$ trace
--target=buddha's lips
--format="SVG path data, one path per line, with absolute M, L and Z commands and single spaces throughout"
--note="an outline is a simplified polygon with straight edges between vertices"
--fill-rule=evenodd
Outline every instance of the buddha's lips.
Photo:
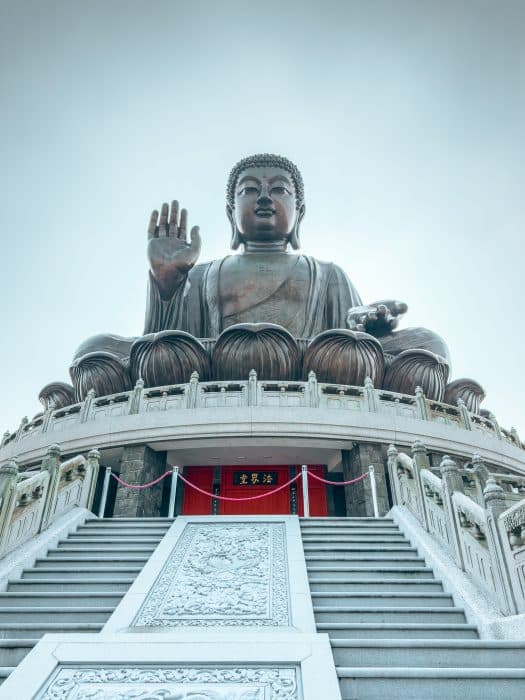
M 275 214 L 275 210 L 271 209 L 266 209 L 260 208 L 255 210 L 255 214 L 258 216 L 265 217 L 263 218 L 268 218 L 274 215 Z

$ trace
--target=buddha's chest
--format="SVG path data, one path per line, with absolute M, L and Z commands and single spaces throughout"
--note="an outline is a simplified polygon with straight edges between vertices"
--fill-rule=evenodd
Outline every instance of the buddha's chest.
M 219 291 L 223 318 L 241 315 L 244 322 L 249 321 L 245 314 L 253 314 L 252 318 L 254 322 L 265 321 L 288 325 L 287 319 L 304 310 L 309 284 L 309 272 L 305 260 L 300 256 L 282 254 L 271 256 L 253 255 L 234 256 L 224 261 L 220 272 Z

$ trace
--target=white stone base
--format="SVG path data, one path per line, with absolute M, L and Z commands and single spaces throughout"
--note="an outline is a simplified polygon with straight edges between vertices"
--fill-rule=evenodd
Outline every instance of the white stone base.
M 340 692 L 328 636 L 291 633 L 278 635 L 240 632 L 227 639 L 221 634 L 186 631 L 183 641 L 179 635 L 163 634 L 79 635 L 46 635 L 0 688 L 0 700 L 79 700 L 93 696 L 96 689 L 105 700 L 127 700 L 131 697 L 163 697 L 181 700 L 194 697 L 209 700 L 341 700 Z

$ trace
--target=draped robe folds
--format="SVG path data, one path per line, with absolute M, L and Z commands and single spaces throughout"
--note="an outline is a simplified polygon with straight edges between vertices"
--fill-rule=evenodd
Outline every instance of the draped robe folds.
M 225 318 L 221 306 L 221 272 L 227 258 L 198 265 L 191 270 L 187 278 L 175 291 L 170 299 L 163 300 L 156 282 L 150 272 L 144 334 L 167 330 L 184 330 L 199 338 L 216 338 L 224 328 L 239 322 L 270 322 L 285 326 L 295 337 L 311 338 L 323 330 L 347 327 L 346 318 L 349 308 L 361 305 L 362 301 L 344 271 L 335 264 L 318 261 L 313 256 L 297 256 L 297 265 L 301 265 L 301 298 L 297 300 L 297 285 L 295 297 L 287 293 L 292 280 L 284 273 L 281 279 L 276 279 L 273 289 L 266 286 L 258 298 L 251 298 L 237 314 Z

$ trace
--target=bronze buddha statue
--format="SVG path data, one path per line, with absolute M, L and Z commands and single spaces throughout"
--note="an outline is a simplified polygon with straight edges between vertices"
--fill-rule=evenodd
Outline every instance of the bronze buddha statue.
M 365 306 L 346 274 L 338 265 L 293 252 L 300 248 L 300 225 L 305 213 L 303 180 L 297 167 L 285 158 L 267 153 L 242 159 L 232 170 L 228 179 L 226 211 L 232 230 L 231 246 L 234 251 L 242 247 L 242 252 L 208 263 L 197 264 L 201 246 L 199 227 L 194 226 L 188 236 L 188 213 L 175 201 L 152 213 L 148 230 L 149 281 L 144 336 L 136 339 L 101 334 L 85 341 L 77 350 L 71 371 L 78 401 L 93 387 L 98 396 L 128 389 L 136 379 L 143 378 L 147 386 L 188 381 L 192 371 L 197 369 L 202 379 L 243 379 L 253 367 L 262 379 L 298 379 L 315 369 L 319 380 L 337 383 L 363 383 L 365 375 L 371 377 L 377 387 L 411 394 L 419 384 L 430 398 L 442 401 L 449 373 L 449 352 L 441 336 L 423 328 L 395 329 L 407 305 L 390 299 Z

